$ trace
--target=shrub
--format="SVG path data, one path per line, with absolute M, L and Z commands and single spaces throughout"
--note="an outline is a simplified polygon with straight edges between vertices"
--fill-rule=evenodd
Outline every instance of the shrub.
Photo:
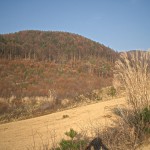
M 79 137 L 79 135 L 75 130 L 71 129 L 70 130 L 69 132 L 65 132 L 65 135 L 71 139 L 68 140 L 62 139 L 60 143 L 59 144 L 59 148 L 56 148 L 56 150 L 75 150 L 84 149 L 85 145 L 86 145 L 86 141 L 85 140 L 81 140 Z
M 0 100 L 0 114 L 3 114 L 9 110 L 9 106 L 8 102 Z
M 142 124 L 145 126 L 143 128 L 146 134 L 150 134 L 150 109 L 148 107 L 144 108 L 141 112 L 139 118 L 140 116 L 140 120 L 142 120 Z
M 68 118 L 70 116 L 68 115 L 63 115 L 63 119 Z
M 111 86 L 107 94 L 111 96 L 112 96 L 112 99 L 116 94 L 116 89 L 112 86 Z

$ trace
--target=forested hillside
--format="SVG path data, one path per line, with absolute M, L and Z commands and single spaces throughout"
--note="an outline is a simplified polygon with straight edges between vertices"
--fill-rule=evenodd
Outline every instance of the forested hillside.
M 90 57 L 99 58 L 97 57 L 105 58 L 107 61 L 114 62 L 114 61 L 116 54 L 113 50 L 100 44 L 83 37 L 78 35 L 64 32 L 54 32 L 34 31 L 23 31 L 16 33 L 12 34 L 0 35 L 0 57 L 10 59 L 21 58 L 39 60 L 44 60 L 57 62 L 64 63 L 67 61 L 72 60 L 74 61 L 83 59 L 86 60 L 90 58 Z
M 74 98 L 80 94 L 84 94 L 94 89 L 98 89 L 105 86 L 111 85 L 112 73 L 113 68 L 115 60 L 118 56 L 118 53 L 111 49 L 103 45 L 86 38 L 79 35 L 65 32 L 39 31 L 21 31 L 16 33 L 0 35 L 0 97 L 9 97 L 13 95 L 18 97 L 33 96 L 46 96 L 49 90 L 54 90 L 56 94 L 59 99 L 66 98 Z

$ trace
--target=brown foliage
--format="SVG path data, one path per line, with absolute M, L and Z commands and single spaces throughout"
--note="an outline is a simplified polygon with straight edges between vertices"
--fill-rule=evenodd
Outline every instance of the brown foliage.
M 82 62 L 78 63 L 78 66 L 74 67 L 69 63 L 65 65 L 58 64 L 49 62 L 40 62 L 28 60 L 10 60 L 6 62 L 3 58 L 3 60 L 0 60 L 0 77 L 1 75 L 0 84 L 0 97 L 8 97 L 12 96 L 21 97 L 30 96 L 28 97 L 39 96 L 47 96 L 49 88 L 50 89 L 54 89 L 56 92 L 59 99 L 69 98 L 73 99 L 77 96 L 81 94 L 84 94 L 95 89 L 99 89 L 99 88 L 111 85 L 111 81 L 112 79 L 111 77 L 107 77 L 105 78 L 97 76 L 97 74 L 92 74 L 82 70 L 79 71 L 80 66 L 82 66 L 85 64 Z
M 114 62 L 117 56 L 117 53 L 116 53 L 111 49 L 103 45 L 90 40 L 79 35 L 69 33 L 65 32 L 54 32 L 34 31 L 23 31 L 16 33 L 12 34 L 0 35 L 0 57 L 3 58 L 12 59 L 21 58 L 39 60 L 44 60 L 62 63 L 65 63 L 71 60 L 74 62 L 78 60 L 84 59 L 85 60 L 89 59 L 89 57 L 99 58 L 103 58 L 107 60 L 107 61 Z

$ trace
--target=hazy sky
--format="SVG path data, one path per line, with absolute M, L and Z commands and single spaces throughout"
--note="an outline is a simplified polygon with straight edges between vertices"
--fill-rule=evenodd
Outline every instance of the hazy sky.
M 93 40 L 103 44 L 112 48 L 118 51 L 125 50 L 142 49 L 146 50 L 146 49 L 150 48 L 150 0 L 0 0 L 0 34 L 14 32 L 22 30 L 38 30 L 61 31 L 65 31 L 73 33 L 79 34 Z

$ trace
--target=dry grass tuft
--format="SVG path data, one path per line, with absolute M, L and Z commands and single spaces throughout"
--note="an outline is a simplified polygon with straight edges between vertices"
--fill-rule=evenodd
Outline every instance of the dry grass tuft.
M 125 89 L 126 93 L 126 97 L 128 104 L 127 108 L 125 110 L 121 109 L 119 109 L 119 111 L 121 119 L 118 123 L 122 122 L 121 125 L 128 135 L 133 134 L 133 141 L 132 146 L 135 147 L 141 142 L 148 136 L 150 136 L 150 96 L 149 92 L 150 84 L 150 74 L 149 70 L 150 66 L 150 53 L 148 52 L 136 51 L 137 52 L 129 53 L 122 53 L 119 60 L 116 63 L 115 68 L 114 81 L 114 85 L 117 89 L 121 88 Z
M 150 58 L 150 53 L 146 52 L 137 51 L 134 53 L 128 53 L 130 54 L 124 53 L 120 55 L 121 59 L 117 61 L 116 60 L 115 71 L 114 80 L 114 84 L 117 88 L 119 87 L 115 85 L 120 85 L 121 86 L 126 90 L 126 94 L 128 102 L 129 102 L 135 111 L 141 111 L 141 109 L 150 105 L 148 90 L 150 87 L 150 76 L 148 70 L 149 72 Z

